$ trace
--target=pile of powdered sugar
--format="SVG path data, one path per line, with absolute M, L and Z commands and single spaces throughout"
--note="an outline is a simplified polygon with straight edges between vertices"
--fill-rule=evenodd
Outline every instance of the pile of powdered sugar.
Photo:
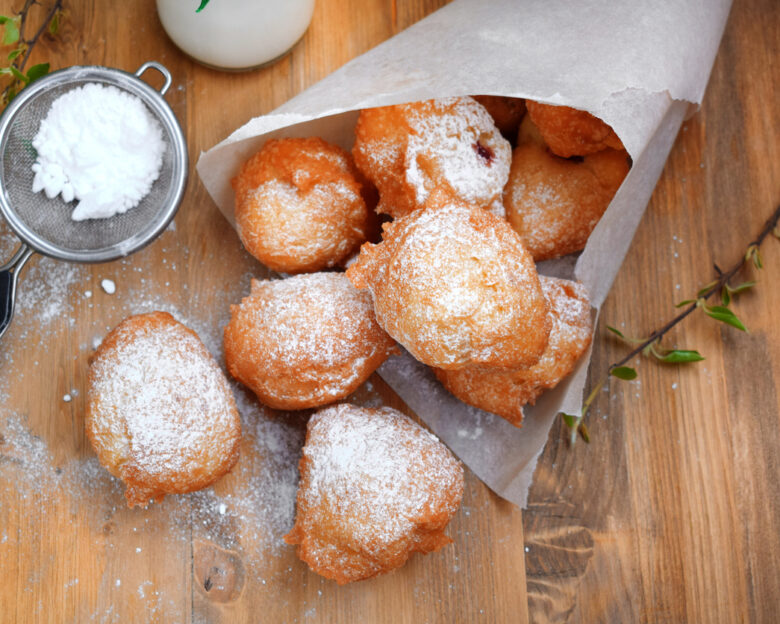
M 160 126 L 140 99 L 115 87 L 90 83 L 67 92 L 55 100 L 32 142 L 38 156 L 32 168 L 35 173 L 32 190 L 36 192 L 44 191 L 49 199 L 60 195 L 65 202 L 80 200 L 71 217 L 77 221 L 93 218 L 107 218 L 126 211 L 138 205 L 159 175 L 165 144 Z

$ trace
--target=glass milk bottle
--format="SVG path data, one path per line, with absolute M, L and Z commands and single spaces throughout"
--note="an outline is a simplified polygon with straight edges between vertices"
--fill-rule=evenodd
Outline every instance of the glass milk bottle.
M 254 68 L 273 62 L 286 54 L 304 34 L 311 20 L 315 0 L 211 0 L 198 12 L 202 0 L 157 0 L 158 15 L 167 34 L 180 49 L 199 62 L 217 68 L 231 70 L 241 70 Z

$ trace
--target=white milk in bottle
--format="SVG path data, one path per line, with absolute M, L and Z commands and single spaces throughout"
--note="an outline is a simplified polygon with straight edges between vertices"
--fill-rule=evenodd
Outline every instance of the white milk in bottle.
M 198 12 L 202 0 L 157 0 L 158 15 L 167 34 L 180 49 L 199 62 L 219 69 L 240 70 L 253 68 L 275 61 L 289 51 L 303 35 L 310 23 L 314 7 L 314 0 L 211 0 Z

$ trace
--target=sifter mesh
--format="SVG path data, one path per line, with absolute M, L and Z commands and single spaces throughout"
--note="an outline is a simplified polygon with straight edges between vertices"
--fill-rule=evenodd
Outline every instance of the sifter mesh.
M 126 255 L 145 245 L 162 232 L 174 215 L 184 190 L 187 166 L 186 146 L 178 123 L 160 94 L 135 76 L 107 68 L 68 68 L 44 78 L 45 84 L 34 83 L 16 98 L 26 96 L 21 104 L 14 100 L 15 109 L 0 127 L 0 181 L 3 196 L 0 202 L 3 214 L 20 239 L 38 252 L 61 259 L 84 262 L 102 262 Z M 125 213 L 104 219 L 92 219 L 76 222 L 70 218 L 77 201 L 66 203 L 58 196 L 50 200 L 43 192 L 32 193 L 33 174 L 32 167 L 37 157 L 31 143 L 55 99 L 67 92 L 88 83 L 112 85 L 140 98 L 160 126 L 165 146 L 160 174 L 149 192 L 138 205 Z M 147 64 L 163 71 L 157 64 Z M 147 66 L 139 69 L 139 75 Z

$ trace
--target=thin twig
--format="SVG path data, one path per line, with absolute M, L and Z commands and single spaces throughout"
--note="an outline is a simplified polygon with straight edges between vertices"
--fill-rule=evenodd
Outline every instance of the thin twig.
M 37 0 L 26 0 L 25 4 L 20 13 L 21 17 L 21 21 L 19 30 L 20 34 L 20 39 L 26 44 L 27 48 L 17 68 L 21 71 L 23 70 L 35 45 L 46 30 L 57 12 L 62 9 L 62 4 L 63 0 L 56 0 L 50 8 L 46 16 L 42 21 L 38 29 L 31 39 L 24 38 L 24 29 L 30 8 L 35 5 L 41 3 Z
M 672 329 L 699 307 L 702 300 L 706 300 L 723 289 L 732 277 L 738 273 L 748 259 L 751 250 L 755 250 L 756 253 L 767 236 L 773 233 L 780 238 L 778 223 L 780 219 L 780 204 L 765 223 L 756 238 L 747 245 L 746 251 L 730 269 L 724 272 L 716 265 L 713 266 L 718 277 L 707 289 L 699 293 L 696 300 L 691 303 L 680 313 L 660 328 L 656 330 L 646 339 L 638 343 L 636 347 L 619 360 L 611 364 L 608 368 L 605 375 L 596 383 L 585 401 L 579 415 L 570 426 L 571 430 L 570 443 L 574 444 L 578 432 L 588 441 L 588 434 L 583 421 L 598 393 L 605 384 L 613 371 L 627 363 L 648 348 L 655 344 Z
M 655 331 L 645 340 L 618 361 L 610 365 L 607 370 L 608 374 L 616 368 L 625 364 L 639 354 L 649 345 L 654 343 L 661 338 L 697 308 L 698 304 L 694 301 L 679 314 L 663 326 Z M 707 300 L 713 295 L 721 291 L 724 285 L 741 269 L 745 262 L 745 254 L 726 272 L 720 271 L 717 266 L 715 267 L 719 277 L 713 286 L 701 294 L 699 298 Z M 760 246 L 764 240 L 774 229 L 780 220 L 780 206 L 779 204 L 774 213 L 766 222 L 756 239 L 747 245 L 747 249 Z

